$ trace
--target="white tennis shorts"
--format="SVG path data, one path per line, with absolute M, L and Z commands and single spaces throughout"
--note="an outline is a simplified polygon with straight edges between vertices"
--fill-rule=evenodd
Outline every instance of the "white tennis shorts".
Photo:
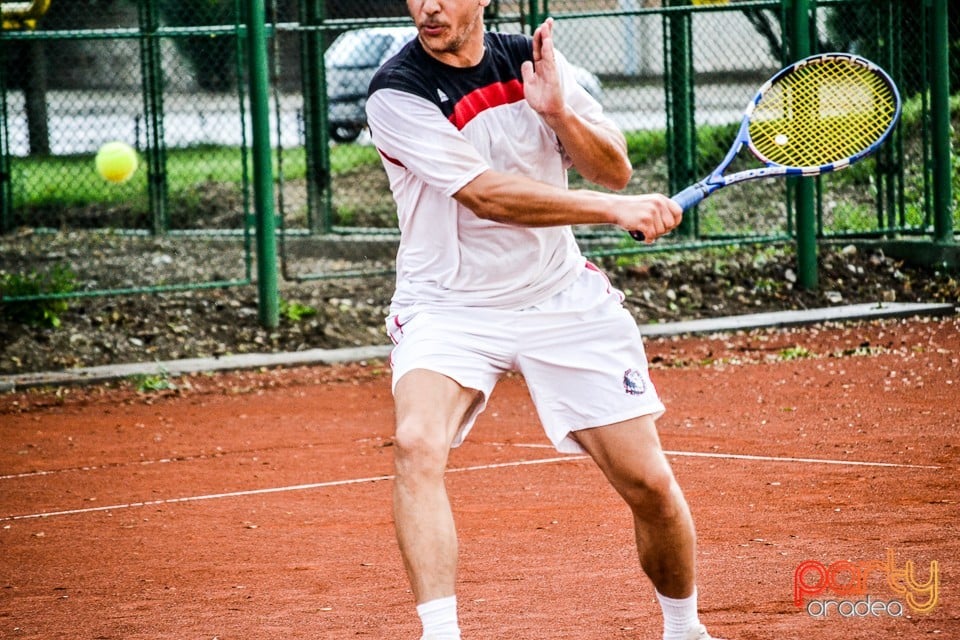
M 539 305 L 519 310 L 409 307 L 392 313 L 386 320 L 388 332 L 395 345 L 391 355 L 394 389 L 401 376 L 414 369 L 425 369 L 443 374 L 465 387 L 479 390 L 483 396 L 474 414 L 467 417 L 452 445 L 461 444 L 484 408 L 500 376 L 512 370 L 523 374 L 546 435 L 560 453 L 579 453 L 584 451 L 570 433 L 583 429 L 612 424 L 643 415 L 661 416 L 665 409 L 650 378 L 647 359 L 636 322 L 622 304 L 623 295 L 612 287 L 605 275 L 590 263 L 572 285 Z

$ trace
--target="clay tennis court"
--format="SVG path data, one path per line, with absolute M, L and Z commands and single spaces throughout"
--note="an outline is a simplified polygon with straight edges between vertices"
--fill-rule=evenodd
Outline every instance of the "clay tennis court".
M 0 396 L 0 638 L 141 639 L 418 638 L 419 627 L 394 540 L 390 509 L 392 463 L 389 376 L 384 363 L 372 363 L 193 376 L 175 379 L 177 391 L 138 393 L 131 383 L 8 393 Z M 716 636 L 733 639 L 960 638 L 960 529 L 958 519 L 960 444 L 960 320 L 953 317 L 848 324 L 647 341 L 654 377 L 669 410 L 658 426 L 698 525 L 702 619 Z M 467 443 L 453 453 L 447 480 L 461 534 L 459 591 L 464 639 L 657 639 L 661 618 L 651 588 L 638 570 L 627 511 L 587 458 L 558 455 L 546 445 L 520 376 L 504 379 Z M 802 604 L 795 605 L 795 575 L 805 560 L 824 568 L 832 583 L 820 583 L 816 571 L 804 572 Z

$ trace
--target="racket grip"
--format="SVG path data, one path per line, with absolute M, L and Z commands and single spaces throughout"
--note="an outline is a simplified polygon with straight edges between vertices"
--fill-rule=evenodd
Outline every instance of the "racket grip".
M 670 198 L 675 202 L 685 211 L 700 203 L 710 192 L 698 183 L 688 187 Z M 631 231 L 630 234 L 633 239 L 639 242 L 643 242 L 645 238 L 644 234 L 639 231 Z
M 687 187 L 670 198 L 675 202 L 685 211 L 697 205 L 708 195 L 708 191 L 700 186 L 699 183 Z

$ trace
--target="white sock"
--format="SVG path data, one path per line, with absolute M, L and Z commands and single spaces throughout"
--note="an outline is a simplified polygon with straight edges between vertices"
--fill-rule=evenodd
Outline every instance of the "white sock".
M 420 604 L 416 608 L 423 627 L 423 637 L 432 640 L 460 640 L 461 636 L 457 618 L 457 605 L 455 596 L 445 597 Z
M 669 598 L 657 592 L 656 595 L 663 611 L 664 627 L 663 640 L 685 640 L 689 631 L 699 625 L 697 606 L 697 594 L 696 587 L 690 597 L 679 599 Z

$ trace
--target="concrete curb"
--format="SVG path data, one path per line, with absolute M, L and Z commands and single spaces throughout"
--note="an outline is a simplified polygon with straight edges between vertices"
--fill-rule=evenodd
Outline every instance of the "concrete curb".
M 109 365 L 50 372 L 31 373 L 0 376 L 0 392 L 9 392 L 24 388 L 92 384 L 138 376 L 163 375 L 173 377 L 190 373 L 281 367 L 331 364 L 388 358 L 392 345 L 381 345 L 355 348 L 331 349 L 316 349 L 296 352 L 245 354 L 220 357 Z M 897 303 L 867 303 L 827 308 L 752 314 L 738 316 L 646 325 L 640 326 L 644 337 L 657 337 L 808 325 L 821 323 L 919 316 L 947 316 L 958 312 L 953 304 Z
M 641 332 L 647 337 L 721 332 L 753 329 L 811 325 L 826 322 L 835 322 L 897 318 L 916 316 L 943 316 L 952 315 L 958 311 L 952 303 L 891 303 L 881 302 L 802 310 L 763 313 L 641 326 Z

